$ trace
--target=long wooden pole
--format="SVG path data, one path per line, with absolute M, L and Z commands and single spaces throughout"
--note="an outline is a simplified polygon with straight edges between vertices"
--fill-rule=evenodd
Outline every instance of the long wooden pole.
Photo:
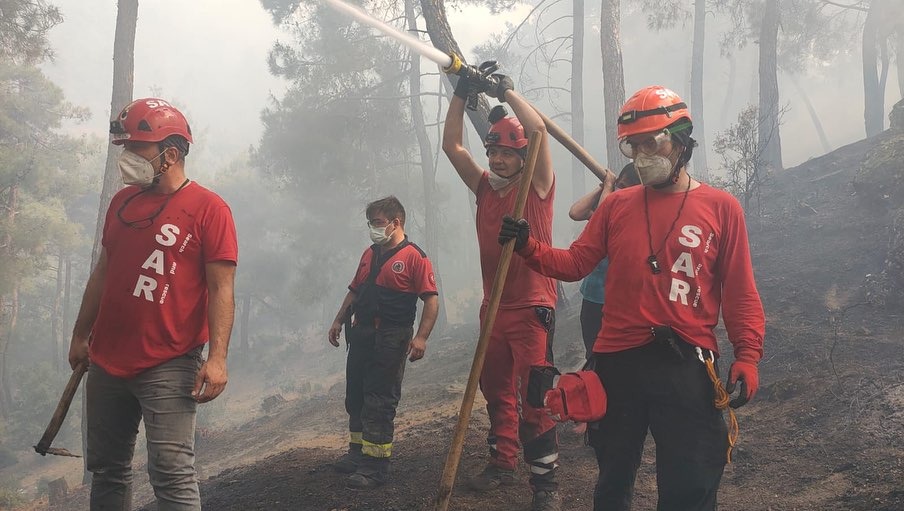
M 514 239 L 504 246 L 497 268 L 474 356 L 457 423 L 451 446 L 447 456 L 435 507 L 435 511 L 447 511 L 463 447 L 464 440 L 485 358 L 486 350 L 495 320 L 514 248 Z M 512 215 L 516 220 L 522 217 L 528 194 L 531 188 L 532 179 L 542 137 L 541 132 L 535 131 L 530 134 L 526 164 Z
M 548 133 L 559 142 L 589 170 L 593 174 L 602 182 L 606 182 L 606 176 L 612 172 L 604 166 L 599 163 L 579 144 L 566 132 L 553 121 L 534 106 L 533 108 L 545 123 Z

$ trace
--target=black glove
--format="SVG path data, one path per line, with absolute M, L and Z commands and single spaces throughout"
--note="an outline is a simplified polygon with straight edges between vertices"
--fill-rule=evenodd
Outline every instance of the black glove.
M 737 383 L 740 383 L 740 392 L 738 396 L 731 400 L 729 404 L 732 408 L 738 408 L 746 404 L 755 394 L 759 385 L 758 366 L 754 363 L 736 360 L 730 367 L 728 383 L 725 388 L 727 393 L 731 394 L 735 391 Z
M 487 95 L 496 98 L 501 102 L 505 102 L 505 95 L 506 91 L 513 90 L 514 86 L 512 79 L 506 75 L 500 74 L 494 74 L 489 78 L 494 82 L 492 87 L 485 91 Z
M 530 226 L 526 219 L 521 219 L 517 220 L 507 215 L 503 217 L 498 240 L 501 245 L 505 245 L 509 241 L 514 239 L 515 243 L 514 247 L 516 251 L 526 247 L 530 234 Z
M 458 80 L 455 86 L 454 95 L 466 100 L 468 99 L 468 97 L 481 92 L 475 83 L 467 77 L 463 76 L 459 76 Z

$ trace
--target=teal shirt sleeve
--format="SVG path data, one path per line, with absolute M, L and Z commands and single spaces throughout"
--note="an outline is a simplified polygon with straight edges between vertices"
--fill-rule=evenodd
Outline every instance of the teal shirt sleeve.
M 597 265 L 591 273 L 584 278 L 580 287 L 580 291 L 584 299 L 591 302 L 600 304 L 604 304 L 604 289 L 606 274 L 608 267 L 608 258 L 605 258 Z

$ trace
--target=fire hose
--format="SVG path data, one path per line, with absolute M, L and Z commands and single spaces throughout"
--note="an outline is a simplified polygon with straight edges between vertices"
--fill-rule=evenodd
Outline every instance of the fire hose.
M 389 36 L 394 38 L 414 51 L 437 64 L 448 74 L 452 74 L 475 81 L 496 79 L 490 75 L 496 68 L 489 68 L 482 70 L 475 66 L 467 64 L 458 56 L 454 54 L 447 54 L 411 35 L 381 21 L 371 16 L 359 8 L 346 4 L 339 0 L 325 0 L 326 3 L 339 12 L 349 15 L 359 22 L 372 27 Z M 592 173 L 603 183 L 609 174 L 614 178 L 611 171 L 599 163 L 579 144 L 572 137 L 534 106 L 532 106 L 541 118 L 546 126 L 547 132 L 574 156 Z M 469 98 L 468 107 L 472 109 L 476 106 L 476 95 L 473 99 Z

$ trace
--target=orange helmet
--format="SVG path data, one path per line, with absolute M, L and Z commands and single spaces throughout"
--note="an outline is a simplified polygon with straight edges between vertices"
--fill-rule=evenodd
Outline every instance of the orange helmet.
M 156 98 L 144 98 L 135 100 L 124 108 L 110 124 L 110 132 L 113 137 L 112 143 L 120 145 L 127 141 L 152 142 L 160 142 L 172 135 L 179 135 L 186 139 L 189 143 L 193 142 L 190 128 L 184 115 L 167 101 Z
M 507 147 L 518 150 L 526 148 L 529 140 L 525 137 L 524 128 L 518 119 L 514 117 L 506 117 L 507 113 L 506 109 L 499 104 L 491 110 L 488 120 L 492 125 L 484 140 L 484 146 L 488 147 L 493 145 Z
M 620 140 L 636 134 L 660 131 L 666 128 L 682 118 L 691 121 L 691 116 L 686 103 L 673 91 L 665 87 L 656 85 L 642 88 L 629 98 L 621 109 L 618 120 L 617 136 Z

